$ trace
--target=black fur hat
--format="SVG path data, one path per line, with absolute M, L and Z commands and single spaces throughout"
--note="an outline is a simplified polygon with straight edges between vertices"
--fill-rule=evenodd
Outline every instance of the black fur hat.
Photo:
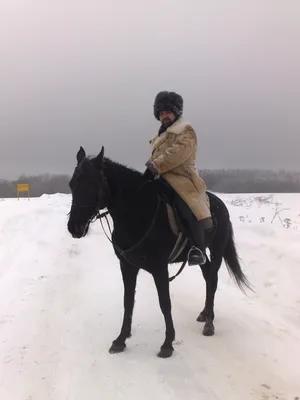
M 160 91 L 156 96 L 154 104 L 154 115 L 157 120 L 159 120 L 159 116 L 160 112 L 165 111 L 173 112 L 176 116 L 176 117 L 180 117 L 182 115 L 183 109 L 183 98 L 178 94 L 174 92 L 164 91 Z

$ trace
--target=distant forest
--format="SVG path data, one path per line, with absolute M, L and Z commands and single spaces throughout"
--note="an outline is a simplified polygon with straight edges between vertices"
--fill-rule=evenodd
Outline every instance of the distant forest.
M 257 170 L 213 170 L 205 169 L 200 171 L 201 176 L 204 178 L 209 190 L 224 193 L 300 193 L 300 172 L 275 171 Z M 22 175 L 16 181 L 0 180 L 0 198 L 7 198 L 16 197 L 16 187 L 17 183 L 30 183 L 30 197 L 38 197 L 44 194 L 65 193 L 71 193 L 68 184 L 70 176 L 66 175 L 54 175 L 46 174 L 35 176 L 28 176 Z M 21 193 L 20 197 L 27 196 L 27 193 Z

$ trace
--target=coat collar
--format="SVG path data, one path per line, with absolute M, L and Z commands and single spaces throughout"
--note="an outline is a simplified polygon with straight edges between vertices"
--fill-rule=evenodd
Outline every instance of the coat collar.
M 182 117 L 181 117 L 169 127 L 167 128 L 166 132 L 175 133 L 173 134 L 178 134 L 182 132 L 187 125 L 189 125 L 189 122 Z
M 160 135 L 160 137 L 164 136 L 168 133 L 179 134 L 183 131 L 186 126 L 190 125 L 190 123 L 182 117 L 181 117 L 176 121 L 169 127 L 168 127 L 166 131 Z M 151 144 L 155 143 L 154 142 L 159 136 L 157 133 L 149 142 Z

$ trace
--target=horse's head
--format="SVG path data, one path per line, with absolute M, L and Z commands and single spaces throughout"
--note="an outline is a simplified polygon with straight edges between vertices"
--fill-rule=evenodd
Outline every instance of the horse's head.
M 98 156 L 92 159 L 87 158 L 84 150 L 81 146 L 77 154 L 77 164 L 69 184 L 72 195 L 72 203 L 68 223 L 68 230 L 74 238 L 80 238 L 86 235 L 88 231 L 90 223 L 97 214 L 99 209 L 104 209 L 107 205 L 109 192 L 107 182 L 104 175 L 103 168 L 104 147 L 98 155 Z

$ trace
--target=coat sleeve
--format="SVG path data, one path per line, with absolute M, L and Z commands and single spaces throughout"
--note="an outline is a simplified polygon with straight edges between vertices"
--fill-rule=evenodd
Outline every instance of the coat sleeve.
M 170 147 L 165 150 L 165 152 L 155 159 L 153 161 L 159 174 L 163 174 L 181 165 L 191 156 L 193 149 L 196 144 L 196 137 L 195 133 L 192 128 L 186 128 L 183 132 L 177 135 L 175 142 Z

